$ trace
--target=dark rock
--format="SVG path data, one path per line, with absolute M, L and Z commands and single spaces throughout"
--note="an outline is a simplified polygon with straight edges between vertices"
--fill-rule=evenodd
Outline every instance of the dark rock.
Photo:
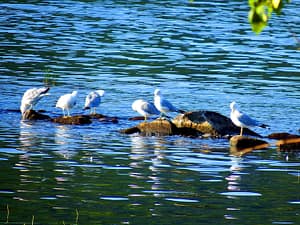
M 87 115 L 92 119 L 97 119 L 101 122 L 117 123 L 118 123 L 118 118 L 116 117 L 111 117 L 100 114 L 89 114 L 91 115 Z
M 41 114 L 41 113 L 34 110 L 28 110 L 22 115 L 22 119 L 29 120 L 50 120 L 51 118 L 47 115 Z
M 205 134 L 209 134 L 214 137 L 218 137 L 228 135 L 235 135 L 240 133 L 240 128 L 236 126 L 232 123 L 231 119 L 216 112 L 208 111 L 191 111 L 193 112 L 188 112 L 179 115 L 171 121 L 176 125 L 177 128 L 186 128 L 193 129 L 201 133 Z M 246 128 L 244 130 L 244 134 L 258 137 L 262 137 L 260 135 Z
M 292 134 L 284 132 L 280 133 L 273 133 L 267 136 L 268 138 L 273 139 L 279 140 L 282 139 L 287 139 L 300 138 L 300 135 Z
M 292 134 L 284 132 L 281 133 L 274 133 L 267 136 L 269 137 L 267 138 L 279 140 L 276 143 L 276 145 L 279 149 L 279 151 L 300 151 L 300 135 Z
M 263 149 L 267 148 L 269 146 L 268 142 L 259 139 L 236 135 L 237 136 L 233 136 L 230 140 L 230 150 L 231 154 L 238 156 L 241 156 L 254 150 Z
M 136 121 L 141 120 L 145 120 L 145 117 L 141 116 L 135 116 L 137 117 L 133 117 L 129 118 L 129 121 Z
M 282 151 L 300 151 L 300 137 L 298 138 L 291 138 L 279 140 L 276 142 L 276 146 L 278 146 L 279 150 Z
M 55 118 L 51 120 L 53 122 L 62 124 L 79 125 L 88 124 L 92 123 L 90 116 L 84 115 L 77 115 L 75 116 L 63 116 Z
M 120 133 L 126 134 L 130 134 L 139 133 L 141 132 L 139 128 L 136 126 L 134 127 L 129 128 L 121 130 L 120 129 Z

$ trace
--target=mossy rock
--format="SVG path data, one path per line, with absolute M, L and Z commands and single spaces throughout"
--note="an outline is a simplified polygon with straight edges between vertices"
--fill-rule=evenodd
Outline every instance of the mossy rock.
M 183 113 L 185 114 L 180 114 L 172 120 L 177 128 L 186 128 L 193 129 L 201 133 L 205 134 L 209 134 L 213 137 L 222 137 L 226 135 L 233 136 L 231 135 L 236 135 L 240 133 L 240 128 L 236 126 L 232 123 L 231 119 L 216 112 L 209 111 L 205 111 L 194 111 Z M 244 134 L 258 137 L 262 137 L 260 135 L 246 128 L 243 131 Z
M 46 115 L 43 114 L 34 110 L 28 110 L 22 115 L 22 119 L 27 120 L 49 120 L 51 119 L 50 116 Z
M 230 138 L 230 150 L 231 154 L 238 156 L 241 156 L 245 154 L 254 151 L 252 150 L 264 149 L 268 147 L 269 147 L 269 143 L 263 140 L 255 138 L 248 137 L 244 136 L 237 135 Z
M 70 125 L 81 125 L 88 124 L 92 123 L 90 116 L 84 115 L 77 115 L 73 116 L 63 116 L 55 118 L 52 119 L 52 122 L 63 124 Z

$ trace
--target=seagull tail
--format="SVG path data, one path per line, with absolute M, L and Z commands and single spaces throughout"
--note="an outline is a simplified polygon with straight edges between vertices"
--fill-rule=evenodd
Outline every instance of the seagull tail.
M 270 129 L 270 126 L 265 124 L 261 124 L 261 125 L 258 126 L 262 128 Z
M 185 113 L 187 111 L 181 110 L 179 108 L 178 112 L 183 113 Z
M 46 94 L 50 89 L 50 87 L 46 87 L 46 89 L 40 94 Z
M 85 110 L 91 109 L 91 107 L 87 106 L 82 109 Z

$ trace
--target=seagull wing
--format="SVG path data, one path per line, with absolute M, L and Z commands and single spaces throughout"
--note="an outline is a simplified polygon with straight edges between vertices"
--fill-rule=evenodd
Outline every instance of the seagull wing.
M 247 127 L 250 126 L 248 127 L 255 126 L 260 126 L 260 123 L 257 121 L 251 118 L 251 117 L 244 113 L 237 111 L 237 118 L 243 125 Z
M 144 102 L 146 103 L 143 103 L 142 107 L 141 107 L 143 111 L 145 111 L 147 114 L 152 115 L 159 115 L 160 113 L 157 109 L 154 104 L 149 102 Z

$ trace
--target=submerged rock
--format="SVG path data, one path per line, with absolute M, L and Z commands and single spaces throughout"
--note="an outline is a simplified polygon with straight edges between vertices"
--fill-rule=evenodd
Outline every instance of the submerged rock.
M 254 138 L 237 135 L 235 136 L 233 136 L 230 140 L 230 150 L 231 154 L 238 156 L 241 156 L 245 154 L 254 151 L 252 150 L 264 149 L 268 147 L 269 147 L 269 145 L 266 141 Z
M 101 122 L 117 123 L 118 123 L 118 119 L 117 117 L 113 117 L 107 116 L 100 114 L 91 114 L 88 116 L 92 119 L 97 119 Z
M 51 119 L 50 116 L 42 114 L 42 113 L 36 111 L 31 109 L 32 110 L 28 110 L 22 115 L 22 119 L 29 120 L 49 120 Z
M 193 112 L 188 112 L 179 115 L 171 121 L 176 125 L 177 128 L 186 128 L 193 129 L 197 131 L 205 134 L 209 134 L 214 137 L 221 137 L 227 135 L 235 135 L 240 133 L 240 128 L 236 126 L 232 123 L 231 119 L 216 112 L 208 111 L 191 111 Z M 244 130 L 244 134 L 258 137 L 262 137 L 260 135 L 246 128 Z
M 56 123 L 74 125 L 79 125 L 88 124 L 92 123 L 90 116 L 84 115 L 78 115 L 74 116 L 63 116 L 55 118 L 54 117 L 51 121 Z
M 279 149 L 279 151 L 300 151 L 300 135 L 285 133 L 274 133 L 267 136 L 269 137 L 267 138 L 279 140 L 276 143 L 276 145 Z

